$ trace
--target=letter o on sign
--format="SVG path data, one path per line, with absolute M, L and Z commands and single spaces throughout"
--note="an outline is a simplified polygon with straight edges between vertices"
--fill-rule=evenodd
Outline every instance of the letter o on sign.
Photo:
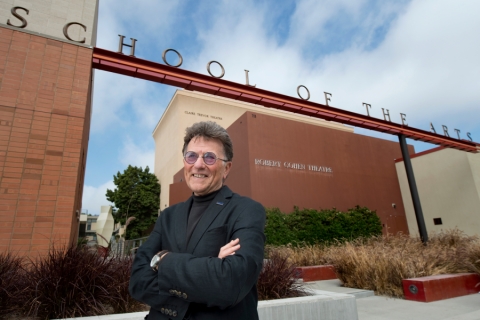
M 299 97 L 303 100 L 309 100 L 310 98 L 310 93 L 307 87 L 303 85 L 299 85 L 297 88 L 297 93 Z M 301 94 L 300 93 L 300 88 L 302 87 L 306 90 L 308 95 L 307 98 L 303 98 Z
M 167 64 L 169 66 L 175 67 L 179 67 L 181 66 L 183 62 L 183 58 L 179 52 L 174 49 L 166 49 L 162 54 L 162 58 L 165 64 Z M 175 65 L 170 64 L 167 62 L 166 55 L 169 51 L 175 52 L 179 58 L 179 63 Z
M 225 74 L 225 70 L 224 68 L 219 62 L 215 61 L 211 61 L 207 63 L 207 70 L 209 74 L 213 77 L 218 78 L 222 78 Z M 211 71 L 210 68 L 210 67 L 212 63 L 215 63 L 219 65 L 222 71 L 221 75 L 219 76 L 214 76 Z

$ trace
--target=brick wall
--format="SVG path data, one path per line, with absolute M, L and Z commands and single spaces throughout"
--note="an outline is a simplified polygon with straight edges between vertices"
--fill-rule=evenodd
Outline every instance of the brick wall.
M 0 27 L 0 252 L 7 251 L 16 252 L 21 254 L 44 253 L 53 245 L 60 246 L 77 239 L 78 225 L 76 210 L 80 210 L 91 112 L 91 49 Z

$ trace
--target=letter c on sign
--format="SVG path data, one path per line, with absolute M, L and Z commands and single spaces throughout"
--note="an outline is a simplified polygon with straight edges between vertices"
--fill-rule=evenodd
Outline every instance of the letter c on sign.
M 87 31 L 87 27 L 84 25 L 80 23 L 76 22 L 70 22 L 65 25 L 63 29 L 63 33 L 64 35 L 68 40 L 80 43 L 84 43 L 86 42 L 86 38 L 85 37 L 81 40 L 73 40 L 68 34 L 68 30 L 71 25 L 78 25 L 82 27 L 85 32 Z
M 219 62 L 215 61 L 211 61 L 207 63 L 207 70 L 209 74 L 213 77 L 221 79 L 219 78 L 221 78 L 225 75 L 225 71 L 224 68 Z M 214 76 L 211 71 L 210 68 L 210 67 L 212 63 L 215 63 L 219 65 L 222 71 L 221 75 L 219 76 Z

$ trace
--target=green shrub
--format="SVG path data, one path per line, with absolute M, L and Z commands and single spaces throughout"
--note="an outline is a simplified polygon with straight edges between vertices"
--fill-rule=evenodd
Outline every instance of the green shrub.
M 266 215 L 267 219 L 265 229 L 265 234 L 267 238 L 267 244 L 282 244 L 291 242 L 295 237 L 295 233 L 291 230 L 287 220 L 288 216 L 283 213 L 277 208 L 266 209 Z
M 361 237 L 367 237 L 381 235 L 382 231 L 381 222 L 375 212 L 363 207 L 357 206 L 345 212 L 341 212 L 335 209 L 320 210 L 306 209 L 300 210 L 297 206 L 291 214 L 284 214 L 277 208 L 267 209 L 267 221 L 265 229 L 265 233 L 267 239 L 266 243 L 270 245 L 302 244 L 329 243 L 336 241 L 352 240 Z

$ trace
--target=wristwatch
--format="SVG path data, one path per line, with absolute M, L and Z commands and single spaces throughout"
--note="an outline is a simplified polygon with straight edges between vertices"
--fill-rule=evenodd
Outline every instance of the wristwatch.
M 158 265 L 160 262 L 160 261 L 168 252 L 167 250 L 163 250 L 154 255 L 151 261 L 150 266 L 152 269 L 152 270 L 157 272 L 158 270 Z

